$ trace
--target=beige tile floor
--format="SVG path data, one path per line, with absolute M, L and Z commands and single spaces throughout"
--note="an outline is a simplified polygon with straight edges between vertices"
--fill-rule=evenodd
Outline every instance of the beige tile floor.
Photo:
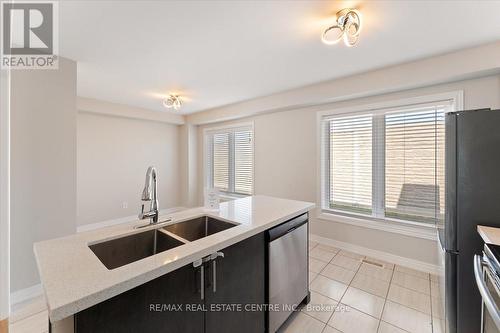
M 299 312 L 294 313 L 282 327 L 278 333 L 394 333 L 401 332 L 424 333 L 439 333 L 438 324 L 443 318 L 439 305 L 441 301 L 438 290 L 437 277 L 412 269 L 320 244 L 310 241 L 310 278 L 311 302 Z M 433 322 L 436 327 L 433 332 Z
M 444 318 L 439 306 L 440 301 L 436 277 L 429 274 L 346 251 L 310 241 L 310 279 L 311 301 L 309 305 L 291 316 L 278 333 L 389 333 L 406 332 L 421 333 L 439 333 L 438 324 Z M 10 322 L 10 333 L 48 333 L 48 318 L 43 298 L 39 297 L 35 300 L 14 309 Z M 435 326 L 434 332 L 432 322 Z

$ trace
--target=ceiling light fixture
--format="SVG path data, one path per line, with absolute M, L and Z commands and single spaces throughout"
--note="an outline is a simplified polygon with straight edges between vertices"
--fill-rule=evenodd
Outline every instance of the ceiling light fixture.
M 346 46 L 350 47 L 355 45 L 358 41 L 361 28 L 361 15 L 356 9 L 347 8 L 340 11 L 336 13 L 336 20 L 335 24 L 327 28 L 323 33 L 321 38 L 323 42 L 328 45 L 332 45 L 338 43 L 343 37 Z
M 182 105 L 182 101 L 179 95 L 170 94 L 167 98 L 164 99 L 162 103 L 163 103 L 164 107 L 169 108 L 167 109 L 173 108 L 174 110 L 178 110 L 180 109 Z

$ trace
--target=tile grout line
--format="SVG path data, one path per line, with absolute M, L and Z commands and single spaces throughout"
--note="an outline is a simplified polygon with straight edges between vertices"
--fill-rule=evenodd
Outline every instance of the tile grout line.
M 319 276 L 317 275 L 322 275 L 323 277 L 327 277 L 321 274 L 321 272 L 330 264 L 334 257 L 336 257 L 340 250 L 336 252 L 335 251 L 334 255 L 330 261 L 326 262 L 322 260 L 318 259 L 314 257 L 312 257 L 314 259 L 322 262 L 327 264 L 318 272 L 319 273 L 312 272 L 316 274 L 315 278 L 312 280 L 314 280 Z M 311 258 L 310 254 L 309 252 L 309 256 L 308 260 Z M 309 281 L 310 285 L 312 282 L 313 281 Z M 316 247 L 320 244 L 318 243 L 315 247 Z M 330 297 L 329 297 L 329 298 L 333 299 Z M 324 296 L 326 296 L 325 294 Z
M 389 288 L 390 289 L 391 284 L 393 284 L 398 287 L 409 291 L 423 295 L 427 297 L 430 297 L 431 305 L 431 312 L 430 316 L 432 317 L 432 297 L 429 292 L 429 294 L 424 293 L 401 285 L 395 282 L 392 282 L 392 276 Z M 420 310 L 399 302 L 395 300 L 389 300 L 392 302 L 403 306 L 421 313 L 426 315 L 430 315 Z M 417 276 L 406 273 L 405 272 L 397 271 L 397 272 L 419 278 L 423 280 L 425 279 Z M 426 273 L 429 275 L 428 280 L 429 282 L 430 280 L 430 274 Z M 394 274 L 396 272 L 395 268 L 394 270 Z
M 325 265 L 325 267 L 318 272 L 313 280 L 314 280 L 320 275 L 327 278 L 329 278 L 321 274 L 331 262 L 340 252 L 340 250 L 338 250 L 338 251 L 334 253 L 334 255 L 330 261 Z M 329 326 L 328 323 L 332 316 L 335 311 L 335 309 L 330 316 L 328 318 L 324 324 L 324 326 L 321 332 L 322 333 L 324 333 L 327 326 Z M 336 306 L 337 307 L 339 306 L 340 302 L 328 296 L 318 292 L 314 291 L 316 293 L 323 296 L 335 301 L 338 302 Z M 304 313 L 312 318 L 317 320 L 322 323 L 324 323 L 316 318 L 315 318 L 308 314 L 309 313 L 304 312 Z M 314 246 L 314 248 L 318 246 L 320 244 L 319 243 Z M 321 261 L 320 259 L 314 258 L 316 259 Z M 339 330 L 342 333 L 344 333 L 343 332 Z M 312 281 L 309 282 L 312 283 Z
M 320 320 L 310 315 L 306 312 L 301 310 L 300 313 L 301 313 L 313 319 L 318 321 L 323 324 L 324 324 L 324 328 L 323 326 L 321 333 L 323 333 L 327 325 L 328 324 L 324 323 Z M 308 257 L 309 255 L 308 261 L 311 257 L 310 252 L 320 244 L 321 243 L 316 243 L 313 247 L 308 249 Z M 320 273 L 326 266 L 324 268 L 319 271 L 318 273 L 312 272 L 317 275 L 309 282 L 308 290 L 310 288 L 310 284 L 315 280 Z M 337 301 L 327 296 L 320 293 L 317 293 L 332 300 Z M 325 262 L 321 260 L 313 257 L 312 258 L 323 262 Z M 335 253 L 334 258 L 336 254 L 337 253 Z M 328 261 L 327 266 L 329 263 Z M 297 316 L 299 314 L 298 312 Z
M 316 279 L 318 275 L 320 275 L 333 281 L 341 283 L 343 282 L 332 279 L 326 276 L 321 274 L 326 268 L 329 264 L 348 270 L 350 269 L 333 264 L 331 264 L 331 262 L 336 256 L 340 255 L 341 250 L 336 248 L 334 248 L 338 250 L 327 264 L 324 268 L 320 270 L 320 271 L 315 278 Z M 353 277 L 347 287 L 343 294 L 338 301 L 330 297 L 319 292 L 314 291 L 314 292 L 337 302 L 336 308 L 341 304 L 341 300 L 347 291 L 348 287 L 349 289 L 350 284 L 354 278 L 355 277 Z M 335 310 L 334 310 L 326 322 L 325 326 L 322 331 L 322 333 L 323 333 L 327 326 L 330 327 L 333 327 L 328 325 L 328 323 L 335 312 Z M 360 265 L 355 272 L 355 276 L 361 266 L 361 265 Z M 315 319 L 319 321 L 319 320 L 309 315 L 310 317 Z M 353 258 L 348 257 L 348 258 L 353 259 Z M 337 329 L 338 331 L 343 332 L 341 331 Z M 307 313 L 304 314 L 308 315 Z M 325 245 L 328 246 L 330 245 Z
M 424 273 L 428 275 L 428 277 L 427 278 L 423 278 L 419 276 L 409 273 L 401 271 L 399 271 L 394 268 L 394 271 L 399 273 L 407 275 L 417 279 L 430 281 L 430 273 L 425 272 L 421 271 Z M 395 266 L 396 268 L 396 265 Z
M 388 296 L 389 292 L 391 287 L 392 281 L 396 267 L 396 265 L 394 265 L 392 269 L 392 272 L 391 277 L 389 283 L 389 287 L 388 287 L 384 301 L 384 304 L 382 308 L 381 316 L 380 320 L 378 324 L 377 331 L 378 332 L 380 328 L 380 324 L 381 324 L 385 308 L 386 302 L 387 304 Z
M 419 310 L 407 305 L 394 300 L 388 300 L 394 303 L 405 307 L 420 313 L 432 317 L 432 298 L 431 300 L 431 312 L 430 316 L 429 314 Z M 397 284 L 393 284 L 395 285 L 403 289 L 404 289 L 421 294 L 427 297 L 431 297 L 431 296 L 426 294 L 415 291 L 411 289 L 406 288 Z
M 431 333 L 433 332 L 432 319 L 432 299 L 430 299 L 431 303 L 431 316 L 426 313 L 413 308 L 404 304 L 402 304 L 396 301 L 386 299 L 386 302 L 389 301 L 420 313 L 430 317 L 431 319 Z M 407 288 L 396 283 L 393 284 L 401 288 L 416 292 L 422 294 L 426 296 L 431 297 L 430 292 L 429 295 Z M 387 323 L 400 329 L 406 332 L 408 331 L 392 323 L 388 322 Z M 411 275 L 406 273 L 399 271 L 400 273 L 409 275 Z M 430 273 L 428 276 L 429 282 L 430 284 Z M 392 277 L 391 279 L 391 285 L 392 283 Z M 385 303 L 384 305 L 384 310 L 385 308 Z M 389 286 L 389 290 L 390 292 L 390 288 Z M 396 272 L 396 270 L 393 271 Z M 424 278 L 419 278 L 422 279 Z
M 428 316 L 433 317 L 427 313 L 421 311 L 413 308 L 409 306 L 393 300 L 388 300 L 394 303 L 402 306 L 415 311 L 425 315 Z M 428 296 L 427 294 L 426 296 Z
M 310 284 L 320 275 L 327 278 L 326 276 L 322 275 L 321 274 L 321 273 L 330 263 L 333 258 L 341 251 L 339 250 L 336 252 L 334 252 L 334 255 L 330 261 L 326 262 L 326 264 L 318 273 L 314 273 L 317 275 L 310 282 L 309 280 L 309 284 L 308 288 L 310 288 Z M 304 314 L 324 324 L 324 326 L 321 332 L 322 333 L 323 333 L 325 329 L 328 325 L 327 324 L 331 317 L 331 315 L 325 323 L 320 320 L 316 318 L 315 318 L 306 312 L 302 311 L 300 311 Z M 318 292 L 314 291 L 316 293 L 330 299 L 336 301 L 334 302 L 338 302 L 336 306 L 341 302 L 339 301 L 338 301 L 328 296 Z M 317 243 L 313 248 L 309 250 L 309 257 L 311 257 L 310 254 L 311 250 L 319 246 L 320 243 Z M 312 257 L 312 258 L 323 262 L 325 261 Z M 333 316 L 333 311 L 332 314 Z
M 333 278 L 331 278 L 325 275 L 321 274 L 327 267 L 329 265 L 331 265 L 338 268 L 341 268 L 350 272 L 353 272 L 355 276 L 357 273 L 357 269 L 356 271 L 334 264 L 330 262 L 328 262 L 326 266 L 322 269 L 320 273 L 316 273 L 319 275 L 323 275 L 322 276 L 341 283 L 345 284 L 344 282 L 337 280 Z M 332 259 L 333 261 L 333 258 Z M 354 276 L 353 277 L 354 279 Z
M 396 282 L 394 282 L 394 284 L 400 287 L 416 292 L 426 295 L 431 296 L 430 285 L 429 286 L 429 293 L 422 292 L 418 290 L 412 289 L 406 286 L 404 286 Z M 404 272 L 394 270 L 394 275 L 396 272 L 422 280 L 427 280 L 429 283 L 430 279 L 430 278 L 425 279 L 425 278 L 418 277 L 414 275 L 409 274 Z M 430 277 L 430 274 L 429 275 Z
M 430 318 L 431 329 L 431 333 L 435 332 L 434 331 L 433 310 L 432 294 L 432 284 L 430 278 L 430 274 L 429 277 L 429 297 L 431 313 Z
M 343 294 L 338 302 L 340 302 L 336 305 L 339 306 L 343 303 L 341 302 L 347 291 L 351 285 L 351 284 L 354 279 L 354 278 L 359 271 L 361 267 L 363 258 L 364 258 L 367 256 L 363 256 L 362 258 L 358 259 L 361 262 L 356 271 L 355 274 L 347 286 L 347 287 Z M 335 313 L 336 312 L 334 309 L 334 311 L 329 318 L 325 327 L 330 325 L 327 325 Z M 334 257 L 338 256 L 336 255 L 341 255 L 339 249 L 339 251 Z M 365 313 L 357 309 L 356 310 L 361 312 L 363 313 Z M 329 327 L 334 327 L 332 328 L 336 329 L 335 327 L 331 326 Z M 333 261 L 333 258 L 332 259 Z
M 358 275 L 360 275 L 374 280 L 378 282 L 381 282 L 388 283 L 390 288 L 390 281 L 385 281 L 384 279 L 380 279 L 375 277 L 373 277 L 367 274 L 361 273 L 363 272 L 358 272 L 355 277 Z M 384 298 L 384 297 L 374 293 L 360 288 L 355 286 L 352 287 L 355 288 L 365 292 L 369 294 L 380 298 Z
M 321 272 L 318 272 L 316 276 L 313 280 L 315 280 L 320 274 L 323 278 L 324 277 L 329 279 L 331 279 L 326 276 L 321 274 L 326 267 L 330 264 L 331 260 L 333 260 L 333 258 L 336 257 L 340 251 L 339 251 L 335 253 L 334 257 L 328 262 L 327 263 L 320 271 Z M 329 296 L 323 294 L 315 291 L 317 293 L 321 295 L 331 299 L 335 301 L 337 301 Z M 341 283 L 342 282 L 332 279 L 331 280 Z M 338 301 L 339 303 L 340 301 L 340 300 Z
M 373 279 L 388 282 L 381 279 L 378 279 L 365 274 L 359 272 L 363 262 L 362 261 L 367 256 L 362 256 L 364 257 L 359 259 L 357 259 L 361 261 L 361 264 L 356 271 L 354 271 L 350 270 L 350 271 L 355 272 L 355 276 L 351 279 L 351 282 L 346 286 L 348 287 L 342 296 L 341 299 L 345 296 L 345 294 L 349 288 L 350 287 L 360 290 L 369 294 L 376 297 L 383 298 L 383 297 L 376 295 L 358 288 L 351 286 L 352 282 L 357 274 L 365 275 Z M 367 315 L 371 317 L 379 320 L 380 323 L 381 319 L 379 319 L 370 314 L 356 308 L 354 308 L 355 310 Z M 341 281 L 338 281 L 321 274 L 322 273 L 317 273 L 317 274 L 334 281 L 337 282 L 345 284 Z M 323 296 L 333 300 L 338 301 L 328 296 L 316 291 L 315 292 Z M 348 270 L 347 268 L 333 264 L 329 263 L 329 264 Z M 392 273 L 391 275 L 391 281 L 389 281 L 389 287 L 392 280 Z M 355 259 L 350 257 L 344 256 L 345 257 L 356 260 Z M 394 272 L 394 268 L 391 269 L 391 271 Z M 384 304 L 385 306 L 385 302 L 386 298 L 384 298 Z M 386 292 L 386 296 L 387 298 L 388 291 Z M 342 255 L 339 250 L 339 255 Z M 338 300 L 339 304 L 342 302 Z M 324 270 L 322 268 L 321 272 Z M 387 268 L 383 268 L 381 269 L 385 269 Z M 327 326 L 329 326 L 328 323 Z M 331 315 L 330 318 L 331 320 Z

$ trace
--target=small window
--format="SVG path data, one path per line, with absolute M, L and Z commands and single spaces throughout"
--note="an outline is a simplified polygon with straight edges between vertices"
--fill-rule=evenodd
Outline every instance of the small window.
M 205 169 L 206 183 L 207 187 L 211 187 L 218 188 L 221 192 L 232 195 L 251 195 L 253 192 L 253 130 L 252 126 L 240 126 L 232 128 L 227 128 L 215 130 L 207 130 L 205 136 Z

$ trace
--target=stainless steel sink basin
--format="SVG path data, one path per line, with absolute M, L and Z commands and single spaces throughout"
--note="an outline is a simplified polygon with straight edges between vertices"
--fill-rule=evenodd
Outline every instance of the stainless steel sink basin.
M 215 219 L 207 216 L 197 218 L 177 223 L 164 227 L 164 229 L 180 237 L 189 241 L 193 241 L 222 231 L 237 226 L 234 224 Z
M 160 230 L 155 229 L 99 243 L 88 246 L 93 252 L 106 267 L 111 270 L 125 265 L 168 250 L 184 244 L 184 243 L 166 234 Z
M 111 270 L 168 250 L 182 245 L 186 242 L 194 241 L 201 238 L 217 233 L 235 226 L 234 224 L 218 220 L 207 216 L 201 217 L 177 223 L 158 229 L 154 229 L 115 239 L 94 244 L 88 246 L 92 251 L 105 266 L 107 268 Z M 184 242 L 173 237 L 175 235 L 185 240 Z M 170 237 L 167 232 L 174 234 Z

